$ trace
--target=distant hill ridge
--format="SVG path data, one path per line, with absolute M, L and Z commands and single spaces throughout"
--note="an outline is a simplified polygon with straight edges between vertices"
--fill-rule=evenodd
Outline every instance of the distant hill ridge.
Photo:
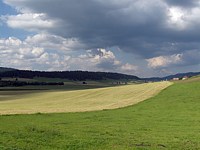
M 120 80 L 141 80 L 139 77 L 131 75 L 122 74 L 118 73 L 104 72 L 98 72 L 80 71 L 51 71 L 53 72 L 45 71 L 38 71 L 24 70 L 20 70 L 5 68 L 1 67 L 0 76 L 1 78 L 6 77 L 31 78 L 38 77 L 55 78 L 59 78 L 73 80 L 77 80 L 81 81 L 86 80 L 103 80 L 107 79 Z
M 189 72 L 187 73 L 179 73 L 174 75 L 170 75 L 165 77 L 158 77 L 146 78 L 142 78 L 142 80 L 153 81 L 169 80 L 172 80 L 174 78 L 183 78 L 184 76 L 191 77 L 195 76 L 200 75 L 200 72 Z
M 13 71 L 18 69 L 8 68 L 4 67 L 0 67 L 0 73 L 2 72 Z
M 180 73 L 174 75 L 170 75 L 165 77 L 158 77 L 144 78 L 140 78 L 136 76 L 132 75 L 123 74 L 119 73 L 105 72 L 100 72 L 80 71 L 51 71 L 53 72 L 47 71 L 39 71 L 23 70 L 19 70 L 11 68 L 0 67 L 0 77 L 12 77 L 29 78 L 40 77 L 55 78 L 59 78 L 73 80 L 81 80 L 79 81 L 86 80 L 103 80 L 107 79 L 116 80 L 136 80 L 155 81 L 170 80 L 174 78 L 182 78 L 185 76 L 191 77 L 195 76 L 200 75 L 200 72 L 196 72 Z

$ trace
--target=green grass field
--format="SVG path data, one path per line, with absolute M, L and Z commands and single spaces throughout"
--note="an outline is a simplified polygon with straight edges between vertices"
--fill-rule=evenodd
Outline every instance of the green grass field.
M 9 149 L 17 149 L 21 150 L 26 149 L 37 150 L 42 149 L 46 150 L 65 149 L 69 149 L 73 150 L 78 149 L 122 149 L 120 150 L 129 149 L 182 149 L 180 150 L 187 149 L 200 149 L 200 91 L 200 80 L 196 80 L 193 82 L 175 83 L 154 97 L 135 105 L 113 110 L 108 110 L 88 112 L 70 113 L 61 113 L 22 115 L 6 115 L 0 116 L 0 149 L 6 150 Z
M 123 107 L 137 103 L 153 96 L 161 90 L 172 84 L 169 82 L 160 82 L 156 83 L 151 83 L 120 86 L 103 88 L 80 90 L 67 91 L 65 90 L 35 91 L 28 90 L 24 91 L 23 90 L 17 91 L 0 91 L 0 114 L 19 114 L 24 113 L 26 114 L 42 112 L 42 113 L 61 112 L 75 112 L 90 111 L 116 108 Z

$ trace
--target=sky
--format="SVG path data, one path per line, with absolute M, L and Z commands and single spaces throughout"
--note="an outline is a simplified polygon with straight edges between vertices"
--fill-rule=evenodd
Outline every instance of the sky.
M 0 0 L 0 66 L 20 69 L 53 71 L 78 70 L 116 72 L 135 75 L 142 77 L 164 76 L 181 72 L 193 72 L 200 71 L 200 0 L 103 0 L 41 0 Z

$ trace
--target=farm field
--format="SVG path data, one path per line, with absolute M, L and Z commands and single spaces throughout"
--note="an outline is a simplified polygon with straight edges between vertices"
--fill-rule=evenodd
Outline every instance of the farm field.
M 17 115 L 6 115 L 0 116 L 0 149 L 46 149 L 50 150 L 59 149 L 120 149 L 153 149 L 200 149 L 200 116 L 200 107 L 199 103 L 200 99 L 200 80 L 196 80 L 193 82 L 175 83 L 154 97 L 134 105 L 118 109 L 88 112 L 66 113 L 56 113 L 42 114 L 42 113 L 27 115 L 29 114 Z
M 128 106 L 142 101 L 153 96 L 163 89 L 172 84 L 169 82 L 159 82 L 157 83 L 152 83 L 129 85 L 103 88 L 79 90 L 65 91 L 67 90 L 53 90 L 47 91 L 49 90 L 33 91 L 29 90 L 23 91 L 24 90 L 16 91 L 0 91 L 0 114 L 19 114 L 26 113 L 24 114 L 36 113 L 40 113 L 63 112 L 75 112 L 90 111 L 107 109 L 111 109 Z

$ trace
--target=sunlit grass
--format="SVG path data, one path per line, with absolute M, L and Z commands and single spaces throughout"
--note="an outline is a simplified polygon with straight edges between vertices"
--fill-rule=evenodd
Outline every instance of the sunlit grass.
M 8 115 L 0 116 L 0 149 L 4 150 L 11 149 L 42 149 L 47 150 L 62 149 L 77 149 L 81 150 L 96 149 L 118 149 L 122 150 L 127 149 L 153 149 L 200 149 L 200 116 L 200 91 L 200 82 L 192 82 L 188 83 L 176 83 L 164 90 L 156 96 L 135 105 L 119 109 L 99 111 L 90 112 L 68 113 L 60 113 L 24 115 Z
M 112 109 L 132 105 L 142 101 L 153 96 L 163 89 L 172 84 L 169 82 L 159 82 L 155 83 L 151 83 L 130 85 L 104 88 L 93 89 L 79 90 L 69 91 L 61 90 L 63 91 L 56 90 L 35 92 L 25 91 L 28 94 L 18 94 L 24 91 L 11 91 L 5 94 L 6 91 L 2 92 L 2 96 L 0 96 L 0 114 L 12 114 L 31 113 L 35 113 L 40 112 L 44 113 L 57 112 L 71 112 L 90 111 L 108 109 Z

